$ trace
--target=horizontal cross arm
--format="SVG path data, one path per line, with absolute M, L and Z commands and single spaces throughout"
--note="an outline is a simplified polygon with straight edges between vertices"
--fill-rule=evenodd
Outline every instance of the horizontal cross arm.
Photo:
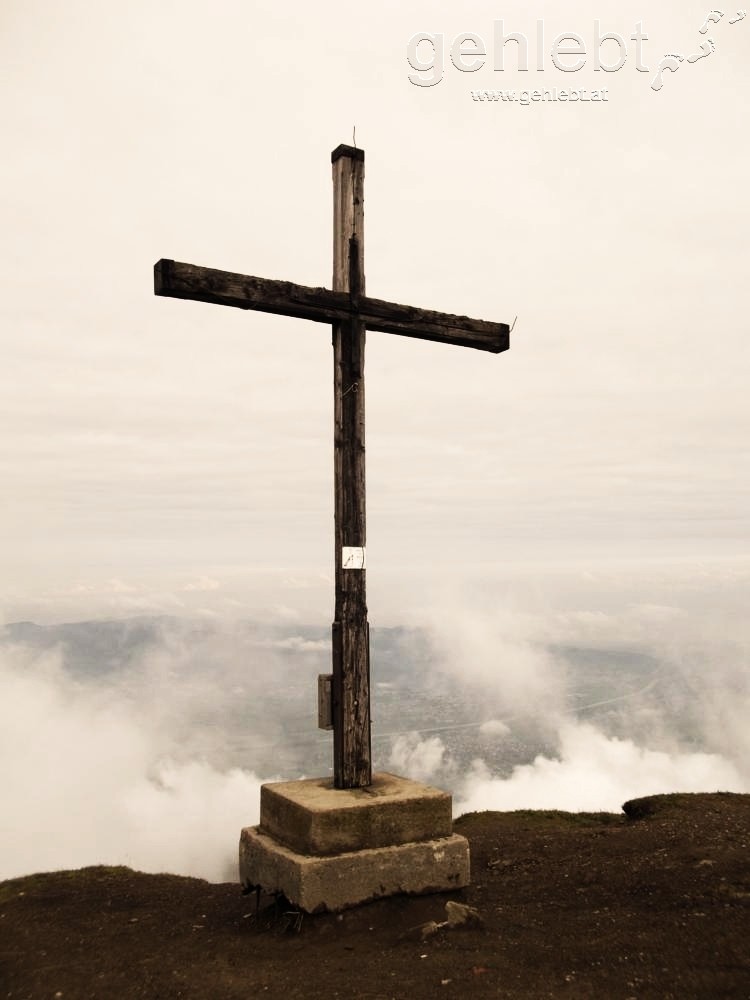
M 154 290 L 156 295 L 199 301 L 295 317 L 325 323 L 349 320 L 353 316 L 357 316 L 369 330 L 474 348 L 498 354 L 509 348 L 509 326 L 402 305 L 365 297 L 353 301 L 347 293 L 299 285 L 289 282 L 260 278 L 162 259 L 154 266 Z
M 497 323 L 423 309 L 366 297 L 360 300 L 360 313 L 368 330 L 473 348 L 494 353 L 499 353 L 509 349 L 509 324 Z
M 290 282 L 260 278 L 163 259 L 154 265 L 154 291 L 156 295 L 211 303 L 290 316 L 325 323 L 349 318 L 351 309 L 348 293 L 336 293 L 326 289 L 298 285 Z

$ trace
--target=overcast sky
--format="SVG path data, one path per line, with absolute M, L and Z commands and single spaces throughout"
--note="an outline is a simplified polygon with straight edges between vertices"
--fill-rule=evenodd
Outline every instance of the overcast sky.
M 0 468 L 2 479 L 0 614 L 7 621 L 194 609 L 326 614 L 333 601 L 332 362 L 329 332 L 318 324 L 153 297 L 152 265 L 160 257 L 312 285 L 331 283 L 331 149 L 353 139 L 365 150 L 366 281 L 372 296 L 516 325 L 509 352 L 499 356 L 372 333 L 367 348 L 368 577 L 372 621 L 394 619 L 431 581 L 523 571 L 542 582 L 544 567 L 710 565 L 745 573 L 748 531 L 748 227 L 750 24 L 732 5 L 701 34 L 710 6 L 692 0 L 645 6 L 608 0 L 534 3 L 382 2 L 376 5 L 233 0 L 150 2 L 5 0 L 0 17 L 1 261 Z M 433 87 L 411 84 L 406 45 L 421 32 L 443 36 L 443 75 Z M 482 102 L 470 95 L 479 89 L 607 90 L 607 101 Z M 595 71 L 595 21 L 626 39 L 628 59 L 617 72 Z M 505 30 L 528 36 L 530 70 L 519 72 L 513 42 L 498 73 L 494 21 L 502 16 Z M 482 69 L 463 73 L 449 60 L 452 41 L 468 31 L 487 49 Z M 556 68 L 550 50 L 561 33 L 581 35 L 587 62 L 577 73 Z M 665 53 L 684 56 L 658 90 L 651 88 Z M 644 73 L 638 70 L 633 35 L 642 21 Z M 600 50 L 605 64 L 617 63 L 621 47 L 610 40 Z M 440 41 L 420 45 L 419 58 L 439 57 Z M 538 21 L 544 22 L 545 48 L 537 52 Z

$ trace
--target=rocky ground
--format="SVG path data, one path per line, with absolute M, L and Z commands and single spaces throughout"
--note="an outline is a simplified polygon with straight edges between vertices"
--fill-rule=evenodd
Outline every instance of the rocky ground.
M 236 885 L 102 867 L 37 875 L 0 883 L 0 997 L 16 1000 L 80 1000 L 84 998 L 226 1000 L 237 998 L 355 998 L 425 1000 L 472 997 L 673 998 L 750 997 L 750 795 L 665 795 L 626 804 L 626 815 L 528 812 L 474 814 L 460 818 L 455 827 L 471 841 L 473 883 L 467 890 L 443 896 L 386 899 L 337 915 L 305 916 L 269 899 L 243 896 Z M 447 920 L 448 899 L 477 909 L 481 919 L 459 927 L 433 927 Z

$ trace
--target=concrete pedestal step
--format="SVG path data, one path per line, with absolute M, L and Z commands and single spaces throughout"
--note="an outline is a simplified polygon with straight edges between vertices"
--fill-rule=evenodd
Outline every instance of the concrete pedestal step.
M 240 879 L 243 885 L 259 885 L 269 893 L 282 893 L 293 904 L 310 913 L 324 910 L 335 911 L 395 893 L 420 894 L 458 889 L 469 883 L 469 847 L 466 839 L 452 833 L 451 796 L 440 790 L 387 773 L 378 773 L 367 789 L 335 790 L 330 779 L 318 778 L 262 785 L 260 825 L 242 830 L 240 845 Z

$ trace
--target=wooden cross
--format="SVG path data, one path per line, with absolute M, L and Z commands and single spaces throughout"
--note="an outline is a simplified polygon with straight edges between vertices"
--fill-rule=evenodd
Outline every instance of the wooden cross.
M 371 783 L 370 698 L 369 691 L 369 626 L 367 621 L 365 555 L 365 423 L 364 364 L 365 330 L 384 332 L 499 353 L 509 348 L 509 325 L 488 322 L 391 303 L 365 296 L 363 187 L 364 183 L 364 150 L 342 145 L 332 152 L 334 195 L 333 289 L 315 288 L 238 274 L 162 259 L 154 266 L 154 294 L 292 316 L 332 325 L 334 354 L 335 560 L 335 612 L 333 626 L 332 714 L 334 738 L 334 784 L 336 788 L 368 787 Z

